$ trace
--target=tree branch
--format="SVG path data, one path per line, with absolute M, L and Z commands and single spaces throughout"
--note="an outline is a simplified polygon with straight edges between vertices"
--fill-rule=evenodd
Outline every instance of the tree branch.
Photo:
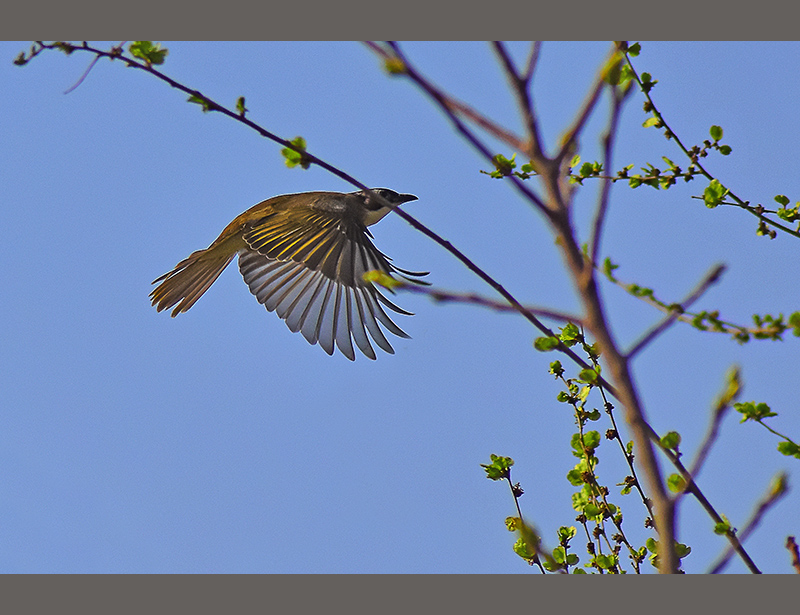
M 529 92 L 529 86 L 538 57 L 540 46 L 537 42 L 533 44 L 524 76 L 520 75 L 502 42 L 494 41 L 492 45 L 504 68 L 512 89 L 516 97 L 522 118 L 527 130 L 529 143 L 522 151 L 528 153 L 529 157 L 534 158 L 541 156 L 542 152 L 542 144 L 534 109 Z
M 488 162 L 493 163 L 494 156 L 488 149 L 456 115 L 449 104 L 450 97 L 443 93 L 413 68 L 396 43 L 390 41 L 391 48 L 398 59 L 403 63 L 404 73 L 426 93 L 444 112 L 456 129 L 477 151 L 481 153 Z M 540 197 L 533 192 L 518 179 L 512 175 L 507 177 L 518 191 L 524 196 L 549 220 L 551 214 Z
M 239 113 L 227 108 L 201 93 L 186 86 L 169 77 L 149 64 L 124 56 L 121 47 L 115 47 L 109 52 L 91 46 L 84 42 L 81 46 L 71 45 L 73 51 L 80 50 L 88 52 L 97 56 L 122 61 L 126 66 L 147 72 L 174 88 L 202 101 L 209 111 L 215 111 L 249 127 L 265 138 L 303 155 L 308 163 L 317 165 L 361 190 L 369 190 L 367 186 L 345 172 L 269 131 Z M 392 211 L 401 217 L 414 228 L 439 245 L 454 256 L 471 271 L 495 290 L 517 311 L 545 335 L 550 337 L 555 336 L 554 332 L 543 324 L 508 292 L 500 283 L 495 280 L 452 244 L 396 206 Z M 465 136 L 491 160 L 492 156 L 470 131 L 445 107 L 447 114 Z M 555 349 L 566 355 L 578 365 L 588 369 L 590 365 L 568 347 L 561 344 Z M 49 45 L 40 41 L 36 41 L 43 49 L 62 50 L 59 43 Z M 533 200 L 539 199 L 525 187 L 520 185 L 520 189 Z M 441 104 L 442 97 L 431 87 L 429 93 Z M 602 381 L 612 395 L 616 394 L 615 388 L 609 383 Z M 395 53 L 401 58 L 399 49 L 395 49 Z
M 775 479 L 774 483 L 758 503 L 750 518 L 741 532 L 738 541 L 741 543 L 757 528 L 767 511 L 773 506 L 787 493 L 786 484 L 786 474 L 781 474 Z M 726 567 L 733 555 L 735 550 L 735 546 L 730 546 L 709 570 L 709 574 L 716 574 L 722 571 Z
M 413 293 L 427 295 L 434 301 L 446 303 L 463 303 L 475 305 L 501 312 L 508 312 L 519 313 L 518 309 L 505 302 L 498 301 L 473 293 L 458 293 L 430 287 L 402 283 L 397 289 Z M 523 306 L 526 311 L 536 316 L 550 319 L 565 323 L 572 323 L 582 327 L 582 319 L 576 315 L 544 308 L 529 306 Z
M 607 60 L 603 63 L 602 67 L 595 79 L 594 85 L 590 94 L 585 101 L 581 111 L 570 129 L 566 132 L 561 141 L 561 149 L 555 158 L 559 167 L 564 159 L 571 154 L 578 136 L 585 126 L 587 121 L 595 107 L 603 90 L 608 84 L 606 78 L 610 63 L 619 53 L 615 44 Z M 619 61 L 622 61 L 623 56 L 619 56 Z
M 648 344 L 675 322 L 680 314 L 678 310 L 671 310 L 663 319 L 636 342 L 626 354 L 630 360 Z M 686 309 L 702 296 L 708 289 L 712 285 L 718 282 L 725 269 L 725 265 L 718 264 L 705 276 L 694 290 L 680 304 L 681 308 Z
M 792 565 L 797 573 L 800 574 L 800 551 L 796 542 L 794 536 L 788 536 L 785 546 L 790 552 L 792 559 Z
M 614 182 L 607 179 L 603 181 L 601 193 L 592 228 L 592 232 L 589 243 L 590 247 L 590 257 L 593 262 L 597 262 L 602 236 L 602 231 L 609 202 L 610 190 Z M 623 103 L 627 93 L 620 94 L 619 88 L 613 88 L 613 94 L 612 105 L 608 129 L 603 139 L 604 143 L 604 166 L 606 170 L 610 169 L 613 161 L 613 153 L 618 127 L 618 123 Z

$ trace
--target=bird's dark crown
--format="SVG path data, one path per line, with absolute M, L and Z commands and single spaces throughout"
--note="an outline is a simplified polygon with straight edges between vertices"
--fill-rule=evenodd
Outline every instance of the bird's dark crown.
M 417 200 L 416 195 L 406 194 L 400 194 L 393 190 L 385 188 L 373 188 L 371 191 L 363 190 L 351 193 L 364 199 L 364 206 L 373 211 L 379 210 L 386 205 L 375 198 L 369 193 L 371 192 L 378 195 L 392 206 L 396 206 L 409 201 Z

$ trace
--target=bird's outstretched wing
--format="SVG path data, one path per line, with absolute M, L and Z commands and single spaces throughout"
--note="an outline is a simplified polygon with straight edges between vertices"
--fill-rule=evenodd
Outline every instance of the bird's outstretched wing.
M 382 306 L 401 314 L 412 314 L 390 302 L 372 283 L 363 280 L 365 272 L 376 270 L 388 275 L 397 274 L 413 282 L 422 283 L 418 278 L 427 274 L 398 269 L 373 244 L 368 229 L 352 219 L 329 212 L 294 209 L 270 213 L 263 218 L 248 224 L 242 233 L 247 246 L 239 252 L 239 268 L 252 293 L 270 311 L 275 311 L 294 333 L 300 331 L 311 344 L 318 343 L 329 354 L 334 353 L 334 343 L 347 358 L 355 360 L 354 344 L 370 359 L 377 358 L 369 340 L 388 353 L 395 353 L 378 323 L 395 335 L 406 338 L 410 337 L 391 320 Z

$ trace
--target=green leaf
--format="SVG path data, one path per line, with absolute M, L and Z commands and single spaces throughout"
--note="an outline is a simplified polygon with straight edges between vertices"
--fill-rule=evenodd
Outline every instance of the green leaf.
M 626 64 L 621 67 L 620 72 L 618 85 L 624 86 L 634 79 L 634 74 L 629 65 Z
M 187 102 L 200 105 L 202 107 L 202 111 L 205 113 L 213 110 L 213 106 L 211 102 L 207 99 L 201 96 L 193 94 L 188 97 Z
M 602 554 L 596 555 L 595 561 L 600 569 L 609 569 L 613 568 L 615 564 L 615 560 L 613 556 L 609 556 Z
M 715 524 L 714 529 L 714 533 L 720 535 L 726 535 L 732 532 L 732 528 L 729 522 L 726 520 Z
M 559 571 L 560 567 L 557 563 L 548 561 L 544 561 L 542 565 L 549 572 L 554 572 Z
M 52 44 L 54 47 L 67 55 L 69 55 L 75 51 L 75 46 L 71 44 L 66 42 L 59 41 Z
M 615 280 L 613 273 L 619 266 L 613 263 L 609 258 L 605 258 L 603 264 L 603 273 L 611 280 Z
M 712 125 L 710 129 L 710 134 L 712 138 L 715 142 L 721 140 L 723 135 L 723 130 L 720 126 Z
M 663 447 L 669 449 L 673 450 L 677 450 L 679 445 L 681 441 L 681 437 L 679 433 L 674 431 L 671 431 L 661 437 L 660 441 Z
M 599 410 L 595 409 L 591 410 L 593 411 L 586 411 L 584 417 L 589 421 L 596 421 L 600 419 L 601 418 L 601 414 Z
M 245 104 L 245 96 L 240 96 L 237 100 L 236 105 L 236 109 L 238 114 L 242 117 L 244 117 L 247 111 Z
M 580 342 L 582 338 L 580 330 L 574 323 L 567 323 L 561 330 L 559 337 L 562 342 L 567 346 L 572 346 Z
M 516 166 L 515 158 L 517 154 L 513 154 L 509 160 L 501 154 L 498 154 L 493 157 L 492 161 L 495 166 L 496 171 L 489 174 L 493 177 L 501 178 L 510 175 Z
M 579 491 L 572 494 L 571 501 L 572 507 L 577 511 L 582 511 L 588 502 L 588 496 L 583 488 Z
M 727 195 L 728 191 L 717 179 L 713 179 L 705 190 L 703 195 L 704 201 L 707 207 L 712 208 L 717 207 L 722 202 L 723 198 Z
M 740 422 L 744 422 L 748 420 L 752 420 L 759 421 L 766 418 L 777 416 L 777 413 L 772 412 L 769 406 L 765 403 L 757 403 L 753 401 L 751 402 L 734 403 L 733 406 L 736 411 L 740 412 L 743 416 Z
M 405 63 L 399 58 L 395 56 L 389 56 L 384 61 L 384 69 L 388 74 L 393 75 L 401 75 L 405 73 L 407 69 Z
M 143 60 L 148 66 L 153 65 L 159 65 L 163 64 L 168 53 L 167 47 L 162 49 L 160 43 L 153 44 L 151 41 L 134 41 L 129 47 L 129 51 L 133 57 Z
M 784 195 L 776 195 L 774 198 L 775 201 L 781 205 L 785 207 L 786 206 L 790 203 L 790 199 Z
M 720 154 L 724 156 L 728 156 L 732 151 L 732 150 L 731 146 L 727 145 L 720 145 L 719 150 Z
M 499 480 L 508 478 L 510 475 L 510 468 L 514 465 L 514 460 L 508 457 L 499 456 L 492 454 L 490 455 L 491 463 L 489 464 L 480 464 L 484 469 L 487 475 L 490 480 Z
M 310 161 L 305 152 L 307 145 L 306 141 L 303 137 L 299 136 L 289 142 L 301 151 L 299 152 L 289 148 L 283 148 L 281 151 L 282 156 L 284 157 L 286 166 L 293 169 L 296 166 L 300 166 L 304 169 L 308 169 L 310 165 Z
M 794 456 L 800 458 L 800 446 L 793 442 L 787 441 L 783 441 L 778 444 L 777 449 L 781 454 L 788 456 Z
M 643 123 L 643 127 L 646 128 L 652 127 L 656 126 L 656 127 L 660 125 L 660 121 L 658 117 L 651 117 Z
M 583 512 L 589 520 L 594 521 L 598 521 L 602 520 L 602 512 L 600 508 L 596 505 L 592 503 L 588 503 L 583 507 Z
M 684 491 L 686 484 L 686 482 L 682 476 L 678 474 L 674 473 L 669 475 L 667 479 L 667 485 L 670 491 L 674 493 L 679 493 Z
M 638 42 L 631 45 L 629 46 L 627 52 L 631 57 L 635 57 L 638 56 L 641 51 L 641 46 L 639 42 Z
M 601 441 L 601 436 L 599 432 L 594 430 L 586 432 L 583 436 L 584 446 L 588 449 L 593 450 L 597 448 Z
M 580 370 L 578 377 L 578 380 L 585 383 L 593 384 L 598 381 L 599 375 L 596 370 L 591 368 L 590 368 Z
M 544 352 L 551 351 L 558 347 L 560 343 L 559 339 L 553 335 L 549 337 L 539 337 L 534 340 L 534 348 L 539 351 Z
M 575 469 L 571 469 L 567 474 L 567 479 L 571 485 L 578 487 L 584 483 L 583 477 L 583 473 L 580 471 Z
M 793 333 L 795 336 L 800 337 L 800 310 L 799 312 L 795 312 L 791 314 L 788 320 L 789 325 L 793 328 Z
M 514 552 L 521 557 L 526 560 L 532 560 L 536 557 L 536 553 L 531 551 L 528 546 L 527 542 L 521 537 L 515 542 L 513 548 Z

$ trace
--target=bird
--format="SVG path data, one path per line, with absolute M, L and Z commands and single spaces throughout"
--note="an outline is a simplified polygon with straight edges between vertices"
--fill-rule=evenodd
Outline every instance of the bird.
M 395 207 L 418 198 L 412 194 L 401 194 L 385 187 L 346 193 L 318 191 L 276 196 L 260 202 L 235 218 L 207 248 L 194 252 L 152 283 L 158 285 L 150 294 L 151 302 L 158 312 L 172 308 L 171 317 L 189 310 L 237 255 L 239 270 L 250 291 L 261 304 L 284 320 L 291 331 L 300 332 L 310 344 L 318 344 L 329 355 L 334 354 L 334 345 L 352 362 L 356 355 L 353 343 L 369 359 L 377 359 L 370 340 L 386 353 L 394 354 L 394 350 L 379 325 L 398 337 L 410 337 L 391 320 L 383 306 L 399 314 L 414 315 L 388 300 L 373 283 L 364 279 L 364 273 L 374 270 L 390 276 L 397 275 L 407 282 L 428 285 L 422 278 L 430 273 L 401 269 L 375 247 L 368 227 L 378 222 Z

